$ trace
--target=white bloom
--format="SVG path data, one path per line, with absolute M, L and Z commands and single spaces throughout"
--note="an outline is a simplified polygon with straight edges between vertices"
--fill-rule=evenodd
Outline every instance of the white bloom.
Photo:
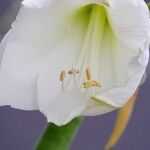
M 38 109 L 47 117 L 48 121 L 60 125 L 66 124 L 75 117 L 84 115 L 88 116 L 104 114 L 123 106 L 133 94 L 139 85 L 148 62 L 149 52 L 149 36 L 150 24 L 148 8 L 143 0 L 35 0 L 25 0 L 22 4 L 19 14 L 11 29 L 2 41 L 0 48 L 0 53 L 2 57 L 0 71 L 0 105 L 9 105 L 12 107 L 27 110 L 31 110 Z

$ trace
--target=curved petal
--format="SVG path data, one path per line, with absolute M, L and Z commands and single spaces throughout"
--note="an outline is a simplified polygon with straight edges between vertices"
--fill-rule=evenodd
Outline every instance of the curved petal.
M 2 40 L 0 46 L 0 65 L 1 63 L 3 54 L 5 46 L 7 42 L 8 36 L 6 36 L 10 33 L 6 33 L 8 34 L 6 35 L 5 36 Z
M 59 126 L 61 125 L 65 125 L 66 124 L 74 118 L 78 116 L 80 116 L 81 112 L 86 108 L 88 101 L 88 100 L 85 94 L 80 92 L 75 86 L 71 83 L 73 80 L 71 76 L 67 74 L 66 77 L 65 81 L 67 85 L 62 86 L 63 83 L 59 80 L 59 75 L 60 77 L 61 70 L 69 70 L 72 66 L 73 62 L 74 62 L 77 55 L 76 51 L 70 49 L 61 49 L 61 46 L 52 56 L 52 54 L 48 57 L 45 59 L 47 60 L 39 73 L 37 86 L 38 90 L 38 103 L 39 109 L 47 118 L 48 122 L 52 122 Z M 60 50 L 63 51 L 63 55 L 62 52 L 60 55 Z
M 108 7 L 107 10 L 110 24 L 111 24 L 112 29 L 119 40 L 122 43 L 131 50 L 137 53 L 138 53 L 138 50 L 145 42 L 150 36 L 150 25 L 149 12 L 148 8 L 146 4 L 143 0 L 114 0 L 113 2 L 113 6 Z
M 114 48 L 117 49 L 118 54 L 113 57 L 111 62 L 108 58 L 113 55 L 114 49 L 110 46 L 113 46 L 112 42 L 114 37 L 110 34 L 112 34 L 110 30 L 106 28 L 106 33 L 107 34 L 103 35 L 102 31 L 96 30 L 98 26 L 97 27 L 97 23 L 101 25 L 101 23 L 102 23 L 102 29 L 101 30 L 103 29 L 103 22 L 102 22 L 97 21 L 97 17 L 101 17 L 100 12 L 104 14 L 103 9 L 99 8 L 97 10 L 97 6 L 94 5 L 94 8 L 91 15 L 90 21 L 87 28 L 85 36 L 84 43 L 82 39 L 81 41 L 85 44 L 83 44 L 84 45 L 81 50 L 86 49 L 91 49 L 89 50 L 84 53 L 88 52 L 90 55 L 90 62 L 87 62 L 93 67 L 92 71 L 98 70 L 102 70 L 101 79 L 103 76 L 103 82 L 109 82 L 109 87 L 111 84 L 112 88 L 107 89 L 107 88 L 100 91 L 95 97 L 95 99 L 101 100 L 105 105 L 98 105 L 101 107 L 99 107 L 93 102 L 96 107 L 96 108 L 91 105 L 92 109 L 91 110 L 92 113 L 90 113 L 87 115 L 95 114 L 93 115 L 105 113 L 111 111 L 115 109 L 114 107 L 120 107 L 125 104 L 128 99 L 137 87 L 138 86 L 144 71 L 147 64 L 148 63 L 145 63 L 143 67 L 139 63 L 139 57 L 141 60 L 141 54 L 138 53 L 144 53 L 139 50 L 139 49 L 144 50 L 146 49 L 146 54 L 143 55 L 149 56 L 147 54 L 147 47 L 145 48 L 141 48 L 142 44 L 136 49 L 137 53 L 130 51 L 129 46 L 127 47 L 126 48 L 124 43 L 119 44 L 118 39 L 120 37 L 117 37 L 117 43 Z M 53 103 L 53 99 L 52 97 L 52 101 L 48 98 L 50 98 L 50 93 L 45 99 L 45 101 L 43 101 L 44 105 L 40 103 L 42 98 L 39 98 L 39 107 L 43 107 L 44 108 L 40 108 L 42 112 L 49 116 L 50 112 L 52 112 L 45 107 L 46 103 L 50 107 L 51 102 Z M 102 58 L 100 60 L 96 57 L 100 56 L 99 53 L 95 52 L 94 49 L 96 50 L 103 49 L 105 50 L 106 57 Z M 112 72 L 109 70 L 113 70 L 112 69 L 110 64 L 113 62 L 116 68 L 115 72 L 118 76 L 113 76 L 114 74 L 111 75 Z M 64 45 L 60 44 L 60 51 L 64 51 L 62 53 L 65 53 Z M 102 35 L 104 39 L 102 45 L 99 45 L 98 41 L 100 40 L 101 42 L 101 35 Z M 68 44 L 68 47 L 72 48 L 70 47 L 73 45 L 82 45 L 82 43 L 75 43 L 77 44 L 72 43 L 72 45 Z M 117 82 L 112 84 L 106 79 L 109 79 L 114 82 L 115 77 Z M 118 88 L 122 90 L 114 90 L 112 91 L 112 95 L 108 95 L 112 89 L 119 89 Z M 72 50 L 72 54 L 69 56 L 74 55 L 74 51 L 80 50 L 77 48 L 74 50 Z M 140 68 L 141 73 L 140 75 L 138 74 L 137 73 L 135 77 L 135 72 L 139 71 Z M 100 68 L 100 69 L 95 66 L 94 63 L 98 63 Z M 70 43 L 70 39 L 69 39 L 65 37 L 65 40 L 69 43 Z M 74 31 L 72 32 L 73 34 L 69 37 L 72 39 L 74 36 Z M 56 122 L 58 125 L 58 123 L 53 117 L 52 121 Z M 95 41 L 90 39 L 91 35 L 93 39 L 97 39 Z M 129 73 L 128 78 L 123 74 L 126 74 Z M 76 33 L 78 33 L 78 28 L 76 27 Z M 72 59 L 72 63 L 77 61 L 74 58 L 74 62 Z M 127 85 L 126 84 L 124 79 L 127 79 Z M 42 96 L 47 95 L 45 91 L 45 94 L 41 94 Z M 99 35 L 99 37 L 97 37 L 97 31 L 98 31 Z M 55 113 L 54 115 L 55 117 L 59 114 Z M 48 85 L 47 85 L 49 90 L 51 88 Z M 82 62 L 83 58 L 83 53 L 81 60 Z M 147 62 L 148 58 L 147 56 L 146 58 L 146 62 Z M 42 90 L 39 90 L 39 93 L 41 93 Z M 71 31 L 67 33 L 70 35 Z M 57 66 L 53 68 L 60 68 Z M 142 71 L 141 72 L 141 67 L 144 70 Z M 45 79 L 43 76 L 43 83 Z M 117 85 L 118 83 L 117 83 L 119 79 L 119 85 Z M 56 56 L 59 54 L 52 58 L 57 58 Z M 97 71 L 93 73 L 97 74 Z M 134 81 L 132 81 L 134 77 L 135 78 Z M 120 100 L 120 103 L 118 103 L 118 100 Z M 93 110 L 97 108 L 97 111 Z M 60 57 L 63 56 L 61 53 Z M 77 64 L 79 63 L 80 66 L 80 60 Z M 76 34 L 78 38 L 78 36 L 80 35 Z M 136 64 L 138 64 L 136 69 Z M 57 77 L 58 75 L 58 70 L 57 72 Z M 120 95 L 118 92 L 120 92 L 121 91 Z M 71 41 L 75 41 L 77 40 L 73 40 Z M 52 74 L 52 78 L 54 78 Z M 55 96 L 57 95 L 55 92 Z M 88 106 L 88 110 L 90 109 Z M 51 68 L 51 64 L 50 67 L 48 68 Z M 124 53 L 124 55 L 121 54 Z M 101 65 L 104 64 L 104 66 Z M 63 103 L 60 104 L 63 105 Z M 107 55 L 106 53 L 107 50 Z
M 36 83 L 37 75 L 39 71 L 43 61 L 44 57 L 51 52 L 51 48 L 56 46 L 57 44 L 55 41 L 56 36 L 52 33 L 58 31 L 63 24 L 62 22 L 64 18 L 57 20 L 49 14 L 48 10 L 43 10 L 39 11 L 35 10 L 22 6 L 18 16 L 15 22 L 13 23 L 12 28 L 8 33 L 1 44 L 1 51 L 3 55 L 2 62 L 1 60 L 0 75 L 0 105 L 10 105 L 13 107 L 28 110 L 37 109 Z M 61 32 L 61 36 L 56 40 L 62 40 L 65 33 Z M 54 31 L 54 27 L 56 27 L 55 29 Z
M 109 5 L 111 1 L 109 0 L 35 0 L 37 1 L 33 0 L 25 0 L 21 3 L 25 6 L 31 8 L 48 8 L 50 5 L 51 4 L 54 2 L 55 3 L 59 3 L 63 4 L 64 3 L 65 5 L 74 6 L 72 7 L 78 6 L 82 7 L 82 6 L 90 4 L 96 4 L 105 5 Z
M 149 40 L 150 21 L 149 16 L 149 12 L 147 7 L 144 1 L 140 0 L 127 1 L 123 0 L 113 1 L 113 5 L 110 5 L 110 7 L 107 7 L 107 11 L 110 25 L 111 25 L 113 32 L 116 36 L 117 40 L 120 42 L 121 46 L 118 51 L 120 52 L 118 56 L 120 56 L 115 60 L 118 60 L 117 64 L 120 66 L 118 72 L 122 78 L 124 73 L 128 73 L 128 80 L 124 84 L 120 85 L 115 84 L 111 87 L 107 89 L 107 88 L 98 93 L 94 98 L 96 101 L 92 100 L 87 108 L 83 113 L 83 115 L 96 115 L 111 111 L 115 109 L 124 105 L 137 88 L 145 71 L 149 57 L 149 41 L 147 42 L 145 41 Z M 109 108 L 108 105 L 112 105 Z M 125 70 L 128 71 L 129 72 L 125 72 Z
M 92 4 L 96 4 L 100 5 L 109 6 L 111 4 L 111 0 L 70 0 L 72 1 L 68 0 L 63 0 L 63 2 L 65 2 L 67 4 L 77 6 L 83 7 L 81 6 Z
M 142 50 L 141 55 L 138 56 L 133 58 L 129 65 L 129 73 L 130 77 L 128 81 L 125 85 L 113 87 L 100 92 L 99 94 L 95 96 L 95 100 L 91 101 L 88 106 L 83 113 L 83 115 L 90 116 L 102 114 L 114 110 L 123 106 L 133 94 L 137 89 L 140 84 L 143 75 L 145 71 L 149 58 L 149 42 L 146 42 L 146 43 Z M 103 112 L 102 110 L 103 107 Z M 98 104 L 100 105 L 97 105 Z
M 39 72 L 45 63 L 47 56 L 52 55 L 48 58 L 54 60 L 51 56 L 58 54 L 54 57 L 58 64 L 60 60 L 64 61 L 67 61 L 67 57 L 72 60 L 68 62 L 69 68 L 66 69 L 72 68 L 73 63 L 72 56 L 77 58 L 84 39 L 87 22 L 88 21 L 82 22 L 82 17 L 76 21 L 70 19 L 70 13 L 66 13 L 67 9 L 62 8 L 62 5 L 57 5 L 54 10 L 51 5 L 50 9 L 32 9 L 23 5 L 16 20 L 13 24 L 11 29 L 8 35 L 5 46 L 3 47 L 4 53 L 0 70 L 0 88 L 0 105 L 10 105 L 13 107 L 27 110 L 36 109 L 38 108 L 37 99 L 36 83 Z M 38 96 L 38 104 L 43 100 L 46 105 L 48 99 L 41 98 L 42 91 L 40 91 L 40 99 Z M 45 107 L 45 114 L 50 117 L 46 106 Z M 39 105 L 40 109 L 43 113 L 44 111 L 43 105 Z M 55 67 L 50 64 L 50 70 Z M 49 97 L 49 93 L 45 93 L 45 96 Z M 57 61 L 57 57 L 61 59 Z M 65 54 L 64 59 L 63 58 L 63 54 Z M 67 23 L 71 20 L 70 24 Z M 82 109 L 78 112 L 83 111 Z M 62 68 L 66 66 L 64 65 Z M 73 53 L 76 52 L 76 54 Z
M 35 0 L 37 1 L 33 0 L 25 0 L 21 3 L 25 6 L 31 8 L 39 8 L 48 7 L 51 3 L 53 0 Z
M 74 35 L 73 37 L 72 34 L 68 34 L 63 42 L 55 49 L 53 53 L 45 58 L 45 62 L 39 73 L 37 86 L 38 88 L 38 103 L 39 109 L 47 118 L 48 122 L 52 122 L 58 125 L 63 125 L 67 123 L 74 118 L 80 115 L 87 105 L 88 101 L 88 99 L 85 94 L 85 93 L 80 92 L 78 88 L 77 89 L 74 83 L 74 78 L 72 75 L 66 74 L 66 77 L 64 81 L 67 84 L 62 85 L 63 83 L 59 80 L 60 76 L 62 70 L 65 70 L 67 72 L 71 69 L 78 56 L 80 52 L 80 48 L 78 48 L 82 45 L 83 39 L 81 39 L 80 35 L 78 30 L 75 30 Z

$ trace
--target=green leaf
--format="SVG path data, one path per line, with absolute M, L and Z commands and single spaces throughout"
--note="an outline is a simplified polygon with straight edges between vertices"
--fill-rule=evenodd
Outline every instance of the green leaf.
M 72 141 L 72 140 L 76 133 L 78 128 L 80 127 L 82 121 L 81 120 L 83 119 L 78 118 L 76 119 L 75 119 L 71 122 L 68 124 L 64 126 L 59 127 L 55 125 L 50 123 L 47 127 L 41 139 L 35 149 L 36 150 L 68 150 L 69 147 Z

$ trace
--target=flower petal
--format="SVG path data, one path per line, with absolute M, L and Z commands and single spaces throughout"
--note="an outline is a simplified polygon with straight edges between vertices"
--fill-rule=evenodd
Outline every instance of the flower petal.
M 27 110 L 38 109 L 37 103 L 36 82 L 38 73 L 45 60 L 44 61 L 45 56 L 51 53 L 58 45 L 60 43 L 64 40 L 64 37 L 69 33 L 67 32 L 72 30 L 68 28 L 62 31 L 68 22 L 66 21 L 70 15 L 70 14 L 63 11 L 61 6 L 56 5 L 54 10 L 52 6 L 48 9 L 33 9 L 29 7 L 26 7 L 26 5 L 22 5 L 18 16 L 15 22 L 13 23 L 12 28 L 7 35 L 7 38 L 5 38 L 5 42 L 1 43 L 1 47 L 3 54 L 2 62 L 0 70 L 0 85 L 0 105 L 10 105 L 13 107 Z M 44 1 L 28 1 L 30 6 L 30 2 L 34 4 L 43 2 L 45 5 Z M 79 36 L 78 41 L 81 39 Z M 81 30 L 76 33 L 80 33 Z
M 42 12 L 38 11 L 22 6 L 16 21 L 13 23 L 12 28 L 5 37 L 0 47 L 2 54 L 3 52 L 3 57 L 1 61 L 0 76 L 0 105 L 10 105 L 13 107 L 28 110 L 37 109 L 36 86 L 36 81 L 37 75 L 41 65 L 42 65 L 43 57 L 49 53 L 51 48 L 50 46 L 54 46 L 56 44 L 49 44 L 49 39 L 53 43 L 54 39 L 50 35 L 52 34 L 53 28 L 49 33 L 48 30 L 50 26 L 55 26 L 51 22 L 55 18 L 49 17 L 53 19 L 48 20 L 49 12 L 42 11 Z
M 25 0 L 21 3 L 25 6 L 31 8 L 39 8 L 48 7 L 50 5 L 53 0 Z
M 149 57 L 149 35 L 150 25 L 149 12 L 147 7 L 144 1 L 140 0 L 136 0 L 130 1 L 123 0 L 113 1 L 113 2 L 113 6 L 107 7 L 108 16 L 110 25 L 112 28 L 112 30 L 121 46 L 118 51 L 119 53 L 116 55 L 120 56 L 116 59 L 115 59 L 119 69 L 118 72 L 122 78 L 127 72 L 128 74 L 128 78 L 124 84 L 120 85 L 115 84 L 111 87 L 107 89 L 102 90 L 95 98 L 96 102 L 92 100 L 89 104 L 83 115 L 96 115 L 111 111 L 115 109 L 124 105 L 132 94 L 134 93 L 138 86 L 145 71 Z M 109 108 L 108 105 L 112 105 Z M 104 45 L 109 45 L 108 43 Z M 99 102 L 96 101 L 99 99 Z M 112 77 L 114 76 L 112 73 Z
M 71 62 L 74 62 L 74 57 L 77 55 L 71 50 L 67 50 L 59 49 L 57 52 L 55 51 L 54 55 L 52 55 L 47 58 L 48 60 L 43 67 L 39 74 L 38 79 L 37 88 L 38 86 L 38 103 L 39 109 L 47 118 L 48 122 L 52 122 L 59 126 L 67 123 L 77 116 L 80 116 L 81 112 L 86 108 L 88 101 L 86 95 L 82 93 L 77 89 L 75 87 L 71 87 L 71 90 L 63 92 L 61 82 L 59 79 L 59 75 L 62 69 L 64 69 L 68 70 L 71 66 Z M 63 55 L 58 51 L 63 51 Z M 70 81 L 67 83 L 70 84 Z
M 111 2 L 111 0 L 64 0 L 62 1 L 69 5 L 80 6 L 81 7 L 85 5 L 94 4 L 102 5 L 106 5 L 106 6 L 110 4 Z
M 122 43 L 127 47 L 136 52 L 140 47 L 140 46 L 144 44 L 145 41 L 149 38 L 150 38 L 150 25 L 149 12 L 148 8 L 143 0 L 114 0 L 113 3 L 113 7 L 109 6 L 107 10 L 110 24 L 111 24 L 112 29 L 117 37 L 120 41 Z
M 149 56 L 149 42 L 146 42 L 145 46 L 142 49 L 142 51 L 140 55 L 136 57 L 133 58 L 129 65 L 129 73 L 130 77 L 128 81 L 125 84 L 101 91 L 98 95 L 95 96 L 95 100 L 98 101 L 97 103 L 94 101 L 90 102 L 88 107 L 86 109 L 83 114 L 84 115 L 90 116 L 97 115 L 112 111 L 113 110 L 123 106 L 133 94 L 136 90 L 140 84 L 141 80 L 146 68 L 148 62 Z M 99 103 L 99 105 L 95 105 L 98 104 Z M 101 104 L 102 102 L 103 104 L 103 105 Z M 103 112 L 102 110 L 103 108 Z
M 87 100 L 85 96 L 86 95 L 79 94 L 79 91 L 74 89 L 72 92 L 70 92 L 62 94 L 54 93 L 52 94 L 53 91 L 49 88 L 48 84 L 42 89 L 41 90 L 42 86 L 39 88 L 39 96 L 38 94 L 39 101 L 39 108 L 42 113 L 47 117 L 47 121 L 50 122 L 51 122 L 59 126 L 67 124 L 69 122 L 76 117 L 80 116 L 81 113 L 85 108 L 87 104 Z M 40 82 L 44 80 L 40 80 L 38 84 L 42 84 Z M 46 90 L 48 87 L 50 91 Z M 53 95 L 56 94 L 58 95 Z

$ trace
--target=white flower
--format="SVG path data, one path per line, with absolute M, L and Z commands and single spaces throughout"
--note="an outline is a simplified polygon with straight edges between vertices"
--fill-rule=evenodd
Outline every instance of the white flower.
M 143 0 L 35 0 L 25 0 L 22 4 L 19 14 L 11 29 L 2 41 L 0 48 L 0 53 L 2 57 L 0 71 L 0 105 L 9 105 L 12 107 L 27 110 L 33 110 L 38 109 L 47 117 L 48 121 L 60 125 L 64 125 L 74 118 L 83 115 L 90 116 L 103 114 L 111 111 L 123 106 L 138 88 L 148 62 L 149 52 L 149 36 L 150 24 L 148 8 Z

